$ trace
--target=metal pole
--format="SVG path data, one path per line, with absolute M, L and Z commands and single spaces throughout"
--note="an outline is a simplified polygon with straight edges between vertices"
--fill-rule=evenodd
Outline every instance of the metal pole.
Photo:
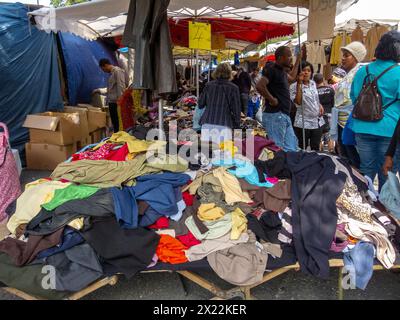
M 210 62 L 209 61 L 208 76 L 208 81 L 210 81 L 210 77 L 212 65 L 212 54 L 210 50 L 209 56 Z
M 304 111 L 303 100 L 301 102 L 301 103 L 302 121 L 302 125 L 303 143 L 303 149 L 305 152 L 306 148 L 306 143 L 305 130 L 304 115 Z M 301 42 L 300 23 L 300 18 L 299 7 L 297 7 L 297 15 L 298 33 L 298 42 L 300 55 L 300 59 L 301 59 Z M 299 66 L 299 73 L 301 73 L 301 62 L 300 60 Z M 302 100 L 303 99 L 303 95 L 302 93 Z
M 198 99 L 199 97 L 199 71 L 200 73 L 199 66 L 199 51 L 200 50 L 196 49 L 196 95 Z
M 159 136 L 158 138 L 159 140 L 163 140 L 163 100 L 161 97 L 159 100 L 159 106 L 158 110 L 159 114 Z

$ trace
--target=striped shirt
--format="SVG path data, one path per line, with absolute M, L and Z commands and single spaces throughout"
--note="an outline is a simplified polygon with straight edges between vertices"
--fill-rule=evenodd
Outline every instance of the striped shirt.
M 200 97 L 198 105 L 200 109 L 206 108 L 200 121 L 200 125 L 207 124 L 225 126 L 233 129 L 240 128 L 241 110 L 241 103 L 239 89 L 236 85 L 227 80 L 220 79 L 209 82 L 205 87 Z

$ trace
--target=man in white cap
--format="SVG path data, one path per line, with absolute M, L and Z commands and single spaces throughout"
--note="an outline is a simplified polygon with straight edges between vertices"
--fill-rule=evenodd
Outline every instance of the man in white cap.
M 343 144 L 342 135 L 350 114 L 353 110 L 354 106 L 350 96 L 352 83 L 355 76 L 367 54 L 367 51 L 364 45 L 360 42 L 353 42 L 342 48 L 343 57 L 342 58 L 341 68 L 345 70 L 347 74 L 337 86 L 335 92 L 335 106 L 332 110 L 331 130 L 330 133 L 332 139 L 338 142 L 340 155 L 349 160 L 350 164 L 357 168 L 360 168 L 360 158 L 355 146 L 356 145 Z

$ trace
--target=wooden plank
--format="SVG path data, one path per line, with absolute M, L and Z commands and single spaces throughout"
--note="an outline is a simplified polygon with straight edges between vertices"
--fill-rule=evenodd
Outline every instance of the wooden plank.
M 8 293 L 23 299 L 26 300 L 30 301 L 39 300 L 43 300 L 38 298 L 37 298 L 24 292 L 14 288 L 9 288 L 7 287 L 2 289 Z
M 68 297 L 66 300 L 78 300 L 87 295 L 107 285 L 111 285 L 111 286 L 115 285 L 118 281 L 118 276 L 114 275 L 114 276 L 102 279 L 102 280 L 96 282 L 84 289 Z

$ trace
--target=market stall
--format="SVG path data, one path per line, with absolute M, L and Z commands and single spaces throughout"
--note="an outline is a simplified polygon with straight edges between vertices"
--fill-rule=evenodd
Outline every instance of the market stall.
M 378 202 L 371 198 L 372 187 L 367 180 L 341 159 L 327 154 L 297 152 L 288 154 L 280 150 L 256 121 L 241 119 L 241 138 L 218 145 L 201 144 L 195 132 L 184 133 L 193 127 L 193 113 L 191 108 L 177 110 L 158 108 L 158 101 L 152 101 L 159 114 L 153 117 L 141 109 L 141 98 L 129 91 L 119 103 L 137 114 L 130 134 L 121 131 L 74 154 L 70 160 L 59 164 L 49 178 L 30 183 L 16 202 L 16 209 L 6 225 L 12 235 L 0 242 L 0 279 L 7 291 L 27 299 L 78 299 L 106 285 L 114 285 L 121 275 L 129 279 L 139 272 L 175 272 L 208 290 L 221 300 L 235 297 L 252 298 L 251 289 L 291 270 L 297 270 L 321 278 L 329 277 L 330 267 L 345 268 L 363 276 L 361 281 L 354 278 L 353 285 L 364 290 L 374 270 L 399 268 L 400 228 L 397 219 Z M 89 10 L 96 4 L 99 10 L 109 10 L 108 17 L 128 10 L 127 1 L 107 1 L 103 0 L 60 10 L 56 23 L 47 30 L 66 28 L 89 38 L 99 36 L 98 31 L 85 33 L 98 15 Z M 156 65 L 151 72 L 144 68 L 135 73 L 136 81 L 154 84 L 151 89 L 165 94 L 174 83 L 145 82 L 159 70 Z M 224 291 L 196 273 L 202 270 L 212 271 L 235 287 Z M 165 141 L 144 139 L 151 129 L 172 127 L 179 136 L 167 136 Z M 168 5 L 170 12 L 190 15 L 192 10 L 201 15 L 200 1 L 192 1 L 193 9 L 181 8 L 182 1 L 175 0 Z M 150 13 L 165 28 L 169 24 L 164 10 Z M 206 8 L 204 15 L 214 14 L 223 8 L 222 2 L 214 1 L 215 9 Z M 42 274 L 43 268 L 52 267 L 56 269 L 53 279 Z M 41 27 L 47 13 L 43 10 L 34 14 Z M 154 51 L 163 43 L 152 33 L 156 40 L 148 42 Z M 366 263 L 361 265 L 352 257 L 353 253 L 362 255 Z M 136 13 L 128 14 L 129 25 L 135 27 Z M 250 5 L 265 7 L 265 1 L 252 1 Z M 243 6 L 243 1 L 232 1 L 231 6 Z M 128 42 L 136 39 L 137 34 L 130 32 Z M 145 43 L 141 48 L 142 60 L 147 50 Z M 116 29 L 100 31 L 110 34 L 117 33 Z M 301 1 L 306 7 L 310 1 Z M 237 9 L 232 7 L 227 15 Z M 47 282 L 43 288 L 44 276 Z

